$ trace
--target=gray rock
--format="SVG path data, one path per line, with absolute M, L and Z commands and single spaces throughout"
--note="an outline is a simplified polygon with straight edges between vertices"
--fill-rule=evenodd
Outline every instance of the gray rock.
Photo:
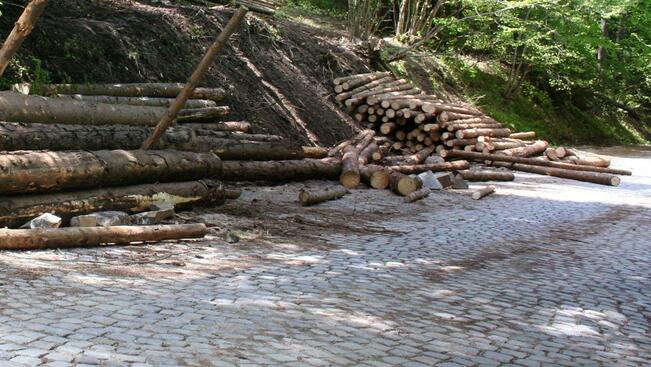
M 59 217 L 50 213 L 45 213 L 33 219 L 26 223 L 19 228 L 29 229 L 28 228 L 34 229 L 39 228 L 57 228 L 62 224 L 62 219 Z

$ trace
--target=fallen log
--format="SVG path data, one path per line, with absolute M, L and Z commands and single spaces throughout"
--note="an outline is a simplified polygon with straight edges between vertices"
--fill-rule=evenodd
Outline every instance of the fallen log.
M 370 73 L 365 73 L 352 75 L 343 77 L 340 77 L 333 79 L 333 84 L 337 85 L 356 80 L 361 80 L 370 82 L 370 81 L 389 76 L 391 76 L 391 72 L 368 72 Z
M 472 193 L 472 197 L 474 200 L 478 200 L 486 196 L 495 192 L 495 187 L 491 186 L 487 186 L 485 187 L 480 189 Z
M 235 141 L 231 141 L 225 144 L 221 144 L 212 151 L 224 160 L 247 160 L 260 161 L 283 160 L 298 160 L 306 158 L 324 158 L 327 154 L 327 149 L 319 147 L 308 147 L 292 146 L 285 143 L 273 142 L 269 142 L 257 143 L 253 142 L 249 143 L 243 143 Z
M 610 160 L 606 158 L 593 156 L 594 157 L 580 157 L 574 155 L 564 158 L 563 160 L 574 164 L 606 168 L 610 166 Z
M 374 158 L 374 154 L 379 152 L 379 149 L 377 145 L 378 144 L 372 143 L 365 148 L 360 152 L 358 160 L 359 164 L 359 166 L 362 166 L 367 164 L 373 160 L 375 160 Z
M 448 171 L 465 170 L 469 168 L 469 164 L 468 161 L 462 160 L 455 161 L 438 163 L 407 165 L 390 166 L 389 169 L 393 171 L 400 172 L 404 174 L 416 174 L 428 171 L 437 172 L 444 171 Z
M 428 113 L 434 113 L 438 111 L 443 111 L 463 114 L 470 115 L 480 115 L 484 114 L 480 111 L 470 108 L 442 103 L 426 103 L 421 106 L 422 111 Z
M 128 97 L 155 97 L 176 98 L 182 90 L 185 84 L 181 83 L 127 83 L 123 84 L 51 84 L 42 86 L 46 95 L 67 94 L 98 95 Z M 219 102 L 225 97 L 225 91 L 221 88 L 203 88 L 199 87 L 194 90 L 190 98 L 195 99 L 205 99 Z
M 514 181 L 514 175 L 512 172 L 504 171 L 480 170 L 463 170 L 459 172 L 463 178 L 465 180 L 473 182 L 482 181 Z
M 500 154 L 519 157 L 528 157 L 538 155 L 543 153 L 548 147 L 548 143 L 545 141 L 538 140 L 540 141 L 536 141 L 532 144 L 525 145 L 525 146 L 508 149 L 503 150 L 498 153 Z
M 626 170 L 600 167 L 577 165 L 569 163 L 549 161 L 537 159 L 503 155 L 499 154 L 490 154 L 474 152 L 456 151 L 443 151 L 439 153 L 443 158 L 459 158 L 484 162 L 484 161 L 503 162 L 520 163 L 528 165 L 532 165 L 557 168 L 562 169 L 569 170 L 593 172 L 623 175 L 631 175 L 633 172 Z
M 183 123 L 183 127 L 195 129 L 200 129 L 220 131 L 245 132 L 244 133 L 251 131 L 251 125 L 249 122 L 241 121 L 228 121 L 226 122 L 197 123 Z
M 427 188 L 423 188 L 409 194 L 405 196 L 403 200 L 407 203 L 411 203 L 422 199 L 426 197 L 431 193 L 431 189 Z
M 389 186 L 392 191 L 397 194 L 402 196 L 406 196 L 422 187 L 422 182 L 419 178 L 415 177 L 411 177 L 397 171 L 391 171 L 389 179 Z
M 220 175 L 221 160 L 214 153 L 196 153 L 161 150 L 157 151 L 126 150 L 96 151 L 42 152 L 24 151 L 0 154 L 0 194 L 8 194 L 57 191 L 68 189 L 77 189 L 107 186 L 117 186 L 141 183 L 166 182 L 201 179 Z
M 92 95 L 68 94 L 58 94 L 51 97 L 66 99 L 71 99 L 84 102 L 112 104 L 121 104 L 145 106 L 168 107 L 173 103 L 174 98 L 154 97 L 126 97 L 114 96 Z M 217 103 L 213 100 L 191 99 L 185 103 L 184 108 L 191 109 L 213 107 L 217 107 Z
M 132 213 L 137 213 L 149 210 L 152 205 L 169 203 L 174 204 L 176 209 L 183 209 L 195 206 L 213 206 L 223 204 L 226 198 L 235 198 L 240 195 L 230 189 L 227 193 L 220 181 L 211 180 L 201 180 L 197 181 L 151 184 L 75 191 L 62 193 L 10 196 L 0 197 L 0 227 L 16 228 L 33 218 L 43 213 L 51 213 L 63 219 L 66 224 L 71 217 L 102 211 L 122 211 Z
M 222 165 L 223 174 L 222 175 L 223 180 L 232 181 L 258 181 L 281 182 L 303 181 L 311 179 L 332 180 L 337 180 L 341 172 L 341 161 L 334 158 L 328 158 L 324 159 L 310 159 L 278 161 L 224 161 Z
M 507 168 L 520 171 L 569 179 L 586 182 L 590 182 L 603 185 L 618 186 L 621 181 L 619 177 L 610 174 L 604 173 L 584 171 L 578 171 L 570 169 L 558 168 L 543 166 L 518 163 L 494 162 L 495 166 Z M 558 162 L 549 162 L 553 164 Z
M 230 112 L 230 108 L 227 106 L 216 106 L 218 107 L 195 108 L 189 108 L 180 110 L 177 115 L 176 122 L 180 124 L 187 122 L 196 122 L 194 123 L 219 121 L 223 117 L 228 116 Z
M 0 76 L 2 76 L 13 57 L 24 41 L 32 31 L 38 19 L 42 14 L 49 0 L 31 0 L 25 7 L 23 12 L 18 20 L 15 24 L 11 32 L 2 45 L 0 52 Z
M 334 200 L 340 198 L 349 193 L 348 189 L 339 185 L 330 187 L 311 192 L 306 190 L 301 190 L 299 193 L 299 199 L 300 203 L 304 206 L 308 206 L 317 204 L 325 201 Z
M 383 78 L 376 80 L 365 85 L 360 86 L 350 91 L 340 93 L 335 96 L 335 99 L 340 102 L 352 97 L 354 95 L 366 91 L 373 89 L 381 85 L 394 81 L 395 80 L 392 76 L 388 76 Z
M 361 177 L 363 182 L 375 189 L 385 189 L 389 187 L 389 179 L 391 171 L 386 168 L 382 166 L 376 165 L 364 165 L 359 168 Z
M 511 133 L 510 129 L 504 128 L 496 128 L 498 129 L 491 128 L 472 128 L 465 130 L 458 130 L 454 133 L 457 139 L 467 139 L 476 138 L 480 136 L 499 137 L 508 137 Z
M 536 137 L 536 133 L 534 131 L 530 131 L 528 132 L 520 132 L 511 134 L 509 137 L 513 139 L 533 139 Z
M 340 182 L 345 188 L 350 189 L 357 187 L 361 181 L 361 176 L 359 170 L 359 149 L 355 146 L 350 145 L 344 148 L 341 166 Z
M 134 226 L 92 227 L 75 227 L 51 229 L 0 229 L 0 250 L 28 250 L 96 246 L 102 244 L 113 244 L 120 245 L 138 242 L 144 244 L 150 242 L 178 239 L 202 238 L 209 232 L 203 223 L 196 224 L 168 225 Z

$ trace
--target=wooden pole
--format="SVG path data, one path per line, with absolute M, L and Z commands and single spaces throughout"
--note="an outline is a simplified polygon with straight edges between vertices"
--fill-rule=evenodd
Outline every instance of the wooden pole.
M 204 238 L 208 231 L 204 223 L 196 224 L 170 225 L 138 226 L 88 227 L 77 227 L 50 229 L 20 229 L 16 230 L 6 229 L 0 229 L 0 250 L 27 250 L 53 248 L 64 248 L 86 246 L 93 246 L 110 243 L 117 244 L 128 244 L 134 242 L 155 242 L 173 239 Z
M 12 31 L 0 49 L 0 75 L 1 77 L 12 58 L 20 47 L 24 40 L 32 31 L 36 22 L 43 12 L 49 0 L 33 0 L 28 3 L 19 19 L 16 23 Z
M 248 11 L 246 7 L 243 6 L 238 9 L 217 38 L 207 51 L 203 58 L 191 76 L 189 81 L 178 96 L 172 105 L 170 106 L 166 115 L 162 117 L 151 136 L 142 144 L 142 149 L 149 149 L 155 145 L 168 127 L 172 124 L 178 113 L 183 107 L 192 94 L 195 88 L 197 88 L 213 62 L 217 55 L 225 45 L 228 39 L 235 31 Z

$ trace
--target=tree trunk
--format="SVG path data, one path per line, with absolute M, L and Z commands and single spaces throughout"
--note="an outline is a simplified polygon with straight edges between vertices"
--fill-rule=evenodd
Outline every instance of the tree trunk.
M 47 249 L 93 246 L 104 244 L 114 244 L 119 245 L 137 242 L 143 243 L 177 239 L 202 238 L 209 232 L 203 223 L 197 224 L 137 226 L 89 227 L 79 227 L 48 229 L 20 229 L 16 230 L 6 229 L 0 229 L 0 250 L 24 250 Z
M 340 198 L 349 193 L 348 189 L 342 186 L 338 185 L 336 186 L 330 187 L 315 191 L 311 192 L 302 189 L 299 193 L 299 200 L 303 206 L 308 206 L 317 204 L 325 201 L 332 200 Z
M 197 123 L 204 122 L 209 122 L 219 121 L 223 117 L 230 115 L 230 108 L 227 106 L 218 106 L 216 107 L 211 107 L 191 109 L 186 109 L 180 110 L 176 119 L 177 123 L 182 124 L 182 123 L 191 122 Z
M 343 152 L 343 156 L 341 165 L 342 169 L 341 168 L 340 182 L 345 188 L 350 189 L 357 187 L 361 181 L 361 176 L 359 170 L 359 165 L 358 161 L 359 157 L 359 150 L 354 146 L 350 145 L 345 148 Z
M 508 137 L 511 133 L 510 129 L 504 128 L 492 129 L 494 128 L 472 128 L 465 130 L 459 130 L 455 132 L 456 138 L 461 139 L 467 139 L 476 138 L 480 136 L 501 137 Z
M 564 161 L 570 162 L 574 164 L 606 168 L 610 166 L 610 160 L 605 158 L 599 157 L 587 157 L 569 156 L 564 159 Z
M 184 123 L 183 126 L 184 127 L 195 129 L 200 129 L 220 131 L 245 132 L 249 132 L 251 129 L 251 125 L 249 122 L 241 121 L 228 121 L 224 122 L 200 123 Z
M 403 173 L 404 174 L 416 174 L 428 171 L 436 172 L 443 171 L 468 170 L 470 164 L 464 160 L 460 160 L 456 161 L 437 163 L 409 165 L 392 166 L 388 167 L 390 170 Z
M 470 160 L 481 161 L 505 162 L 520 163 L 528 165 L 532 165 L 550 167 L 568 170 L 583 171 L 606 173 L 624 175 L 632 175 L 631 171 L 626 170 L 609 168 L 580 165 L 576 165 L 571 163 L 556 162 L 537 159 L 503 155 L 499 154 L 487 154 L 474 152 L 456 151 L 448 151 L 440 153 L 443 158 L 461 158 Z
M 423 112 L 430 113 L 434 113 L 440 111 L 452 112 L 470 115 L 482 115 L 482 112 L 471 108 L 453 105 L 441 103 L 426 103 L 421 107 Z
M 382 166 L 376 165 L 366 165 L 360 167 L 360 173 L 363 181 L 370 186 L 375 189 L 386 189 L 389 185 L 389 179 L 391 171 L 386 168 Z
M 24 10 L 17 22 L 16 22 L 12 31 L 3 44 L 0 50 L 0 76 L 2 76 L 13 57 L 24 41 L 32 31 L 38 19 L 44 11 L 49 0 L 32 0 L 26 5 Z
M 301 181 L 313 179 L 330 180 L 337 180 L 341 172 L 341 161 L 333 158 L 328 158 L 324 159 L 311 159 L 284 161 L 267 161 L 263 162 L 253 161 L 224 161 L 222 165 L 223 167 L 223 172 L 222 176 L 224 180 L 233 181 L 260 181 L 283 182 Z
M 507 149 L 500 151 L 500 154 L 519 157 L 528 157 L 541 154 L 548 148 L 548 143 L 545 141 L 536 141 L 535 143 L 526 145 L 522 147 Z
M 324 158 L 327 154 L 327 149 L 318 147 L 301 147 L 288 145 L 287 143 L 272 142 L 264 143 L 243 143 L 235 141 L 231 141 L 214 148 L 213 152 L 217 154 L 222 160 L 248 160 L 261 161 L 284 160 L 298 160 L 306 158 Z
M 429 188 L 423 188 L 409 194 L 405 196 L 403 200 L 407 203 L 411 203 L 422 199 L 426 197 L 431 193 L 431 189 Z
M 389 184 L 390 189 L 395 193 L 399 195 L 404 196 L 408 195 L 422 187 L 422 181 L 416 177 L 411 177 L 404 174 L 396 171 L 392 171 L 390 175 Z
M 32 152 L 28 151 L 0 154 L 0 194 L 7 194 L 58 191 L 66 189 L 76 189 L 106 186 L 118 186 L 142 183 L 168 182 L 200 179 L 210 177 L 218 177 L 221 171 L 221 161 L 215 154 L 167 151 L 112 150 L 114 151 Z
M 51 97 L 54 97 L 64 99 L 71 99 L 84 102 L 93 103 L 118 104 L 161 107 L 169 107 L 174 100 L 173 98 L 155 97 L 132 97 L 83 95 L 77 94 L 58 94 Z M 217 107 L 217 103 L 213 100 L 191 99 L 185 103 L 184 108 L 188 109 L 192 109 L 213 107 Z
M 543 166 L 531 165 L 519 163 L 494 162 L 495 166 L 503 167 L 526 172 L 563 178 L 576 180 L 579 181 L 590 182 L 603 185 L 618 186 L 621 181 L 619 177 L 610 174 L 584 171 L 578 171 L 570 169 L 556 168 Z M 553 164 L 558 162 L 549 162 Z
M 166 108 L 158 107 L 89 103 L 55 98 L 49 98 L 37 96 L 29 96 L 8 92 L 0 92 L 0 121 L 56 124 L 54 123 L 67 124 L 100 125 L 115 124 L 155 126 L 157 122 L 166 112 Z
M 0 197 L 0 227 L 16 228 L 28 221 L 44 213 L 51 213 L 62 218 L 65 224 L 73 216 L 89 214 L 95 212 L 112 210 L 136 213 L 150 210 L 151 205 L 157 204 L 170 203 L 174 204 L 176 209 L 181 209 L 197 205 L 213 206 L 223 204 L 226 196 L 224 187 L 219 181 L 209 180 L 199 180 L 199 181 L 151 184 L 77 191 L 62 193 L 31 195 L 9 196 Z
M 360 152 L 358 160 L 360 166 L 366 165 L 367 164 L 373 160 L 373 155 L 379 151 L 378 145 L 374 143 L 370 143 L 366 148 Z
M 514 173 L 507 171 L 501 171 L 479 170 L 463 170 L 459 172 L 463 178 L 468 181 L 474 182 L 481 181 L 514 181 Z
M 129 84 L 56 84 L 44 85 L 45 95 L 68 94 L 95 95 L 126 97 L 153 97 L 176 98 L 182 90 L 185 84 L 181 83 L 133 83 Z M 196 88 L 192 93 L 191 98 L 196 99 L 206 99 L 218 102 L 224 98 L 226 92 L 221 88 Z

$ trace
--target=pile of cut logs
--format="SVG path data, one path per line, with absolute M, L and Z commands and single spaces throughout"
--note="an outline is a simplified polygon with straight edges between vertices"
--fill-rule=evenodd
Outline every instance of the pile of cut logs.
M 368 129 L 353 139 L 342 143 L 329 152 L 333 156 L 341 155 L 343 160 L 342 185 L 351 180 L 347 171 L 358 171 L 362 180 L 371 171 L 388 168 L 393 173 L 411 174 L 428 170 L 459 170 L 467 180 L 478 179 L 491 180 L 506 179 L 505 171 L 495 171 L 494 168 L 510 169 L 607 185 L 617 186 L 620 182 L 618 175 L 631 175 L 630 171 L 610 168 L 608 159 L 597 156 L 579 157 L 577 153 L 563 147 L 552 148 L 545 140 L 534 140 L 535 132 L 515 133 L 496 120 L 467 104 L 446 102 L 437 96 L 425 94 L 402 79 L 396 79 L 390 72 L 373 72 L 334 79 L 336 98 L 359 123 Z M 473 166 L 480 170 L 468 171 L 469 162 L 478 162 Z

